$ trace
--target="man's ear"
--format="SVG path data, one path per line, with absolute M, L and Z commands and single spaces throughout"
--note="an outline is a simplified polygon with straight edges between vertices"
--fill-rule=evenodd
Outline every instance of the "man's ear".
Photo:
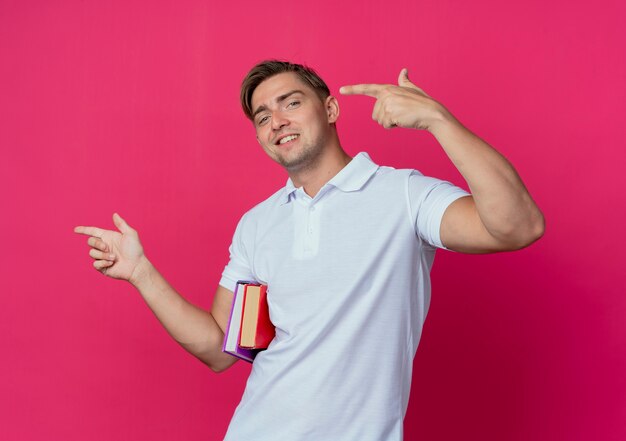
M 333 124 L 337 121 L 340 112 L 339 107 L 338 100 L 334 96 L 330 95 L 325 99 L 325 106 L 329 123 Z

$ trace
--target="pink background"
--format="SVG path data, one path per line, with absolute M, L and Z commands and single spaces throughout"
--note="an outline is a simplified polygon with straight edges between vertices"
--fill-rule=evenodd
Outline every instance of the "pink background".
M 249 67 L 267 57 L 287 58 L 316 67 L 336 94 L 340 85 L 361 82 L 395 82 L 401 67 L 408 67 L 411 79 L 512 161 L 547 218 L 547 231 L 542 241 L 520 252 L 475 257 L 439 251 L 433 272 L 433 301 L 416 359 L 412 394 L 405 422 L 406 440 L 622 440 L 626 438 L 626 307 L 623 252 L 626 89 L 625 2 L 526 1 L 511 5 L 501 1 L 314 2 L 305 7 L 290 0 L 244 6 L 238 2 L 67 1 L 25 2 L 3 0 L 0 4 L 0 174 L 2 263 L 0 267 L 0 440 L 221 440 L 245 385 L 250 366 L 242 363 L 217 376 L 175 344 L 130 285 L 105 278 L 92 268 L 85 239 L 71 232 L 79 224 L 113 228 L 111 215 L 116 210 L 139 231 L 148 256 L 175 287 L 192 302 L 208 309 L 227 258 L 231 235 L 241 214 L 285 184 L 285 172 L 265 157 L 238 105 L 238 86 Z M 377 163 L 418 170 L 467 186 L 430 134 L 405 130 L 386 131 L 370 119 L 373 101 L 366 97 L 341 97 L 340 137 L 350 155 L 367 150 Z

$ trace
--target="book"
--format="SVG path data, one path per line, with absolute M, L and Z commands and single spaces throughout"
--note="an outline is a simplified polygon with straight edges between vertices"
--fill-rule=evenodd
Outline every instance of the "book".
M 268 347 L 275 335 L 275 329 L 269 318 L 269 309 L 267 303 L 267 286 L 263 285 L 247 285 L 244 292 L 244 303 L 239 340 L 239 347 L 249 349 L 263 349 Z
M 275 334 L 275 329 L 270 320 L 266 294 L 267 290 L 267 286 L 254 282 L 246 281 L 238 281 L 234 293 L 229 320 L 225 334 L 222 351 L 252 363 L 254 359 L 259 352 L 266 349 Z M 263 335 L 259 340 L 257 345 L 256 338 L 252 334 L 253 346 L 248 348 L 240 346 L 240 336 L 242 329 L 244 315 L 244 311 L 248 302 L 248 306 L 249 312 L 247 318 L 248 323 L 245 329 L 261 327 Z M 249 287 L 253 288 L 247 302 L 246 301 L 246 292 Z M 260 295 L 262 291 L 265 295 Z

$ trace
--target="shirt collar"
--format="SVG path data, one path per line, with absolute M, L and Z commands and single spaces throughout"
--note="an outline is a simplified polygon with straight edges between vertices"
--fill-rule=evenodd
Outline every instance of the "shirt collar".
M 366 152 L 360 152 L 336 175 L 325 185 L 331 185 L 345 192 L 357 191 L 361 189 L 378 169 L 378 165 L 374 163 Z M 284 188 L 284 192 L 281 198 L 281 205 L 290 201 L 293 193 L 299 189 L 294 185 L 291 179 L 289 178 Z

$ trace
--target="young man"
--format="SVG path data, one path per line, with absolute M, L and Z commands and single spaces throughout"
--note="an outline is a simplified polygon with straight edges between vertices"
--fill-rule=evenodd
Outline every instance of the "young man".
M 290 175 L 286 186 L 248 212 L 240 219 L 230 249 L 230 260 L 223 273 L 210 313 L 188 303 L 167 283 L 145 256 L 137 233 L 117 214 L 112 218 L 119 232 L 90 227 L 76 227 L 75 232 L 88 235 L 95 268 L 111 277 L 130 281 L 140 293 L 173 338 L 217 373 L 237 362 L 236 358 L 220 352 L 236 280 L 254 280 L 267 284 L 271 318 L 277 333 L 269 348 L 256 357 L 245 391 L 226 435 L 226 440 L 401 440 L 411 381 L 412 364 L 431 296 L 429 274 L 437 247 L 471 254 L 515 250 L 529 245 L 543 235 L 544 219 L 511 164 L 491 147 L 467 130 L 440 104 L 411 82 L 403 69 L 396 85 L 359 85 L 342 87 L 341 94 L 364 94 L 375 98 L 373 118 L 386 128 L 399 127 L 431 131 L 466 180 L 472 195 L 444 181 L 424 176 L 414 170 L 398 170 L 374 164 L 365 152 L 351 158 L 341 147 L 335 126 L 340 107 L 324 82 L 308 67 L 271 60 L 254 67 L 243 81 L 241 96 L 243 111 L 253 122 L 259 144 Z

